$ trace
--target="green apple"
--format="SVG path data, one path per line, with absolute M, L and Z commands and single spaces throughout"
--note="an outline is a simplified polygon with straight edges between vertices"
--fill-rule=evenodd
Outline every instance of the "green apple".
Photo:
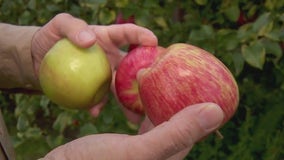
M 44 94 L 52 101 L 57 104 L 63 107 L 72 108 L 88 108 L 100 102 L 109 90 L 111 82 L 112 74 L 111 67 L 108 60 L 106 55 L 102 48 L 97 44 L 96 44 L 89 48 L 81 48 L 74 45 L 73 43 L 66 39 L 62 39 L 55 44 L 48 52 L 45 56 L 41 64 L 39 74 L 39 78 L 40 84 Z

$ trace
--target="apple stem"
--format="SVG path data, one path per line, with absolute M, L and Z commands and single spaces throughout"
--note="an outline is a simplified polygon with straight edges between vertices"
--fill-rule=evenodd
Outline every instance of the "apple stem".
M 218 130 L 215 131 L 216 136 L 220 139 L 223 139 L 224 137 L 220 131 Z

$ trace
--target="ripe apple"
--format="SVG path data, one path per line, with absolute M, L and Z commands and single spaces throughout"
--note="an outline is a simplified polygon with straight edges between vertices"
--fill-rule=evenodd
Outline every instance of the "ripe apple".
M 205 102 L 213 102 L 219 105 L 225 113 L 224 123 L 230 119 L 235 112 L 238 105 L 239 97 L 238 86 L 233 76 L 227 67 L 219 60 L 211 54 L 204 50 L 188 44 L 178 43 L 172 45 L 165 49 L 159 50 L 154 47 L 139 47 L 131 51 L 121 62 L 117 70 L 115 82 L 117 95 L 120 102 L 126 107 L 133 111 L 137 111 L 137 107 L 140 114 L 144 109 L 146 114 L 155 126 L 168 120 L 176 113 L 185 107 L 193 104 Z
M 137 76 L 137 72 L 143 68 L 147 68 L 148 67 L 152 64 L 159 54 L 163 49 L 164 48 L 148 47 L 137 47 L 130 51 L 130 53 L 126 55 L 126 56 L 121 62 L 118 69 L 116 74 L 115 85 L 117 93 L 118 98 L 123 105 L 124 106 L 129 109 L 135 112 L 140 114 L 144 114 L 144 108 L 141 102 L 138 89 L 138 84 L 136 74 Z
M 109 90 L 111 82 L 112 73 L 110 65 L 106 55 L 102 48 L 97 44 L 96 44 L 89 48 L 81 48 L 74 45 L 73 43 L 66 39 L 62 39 L 55 44 L 48 52 L 45 56 L 41 64 L 39 74 L 39 78 L 40 84 L 45 95 L 51 100 L 59 105 L 69 108 L 87 108 L 91 107 L 101 101 L 101 100 Z

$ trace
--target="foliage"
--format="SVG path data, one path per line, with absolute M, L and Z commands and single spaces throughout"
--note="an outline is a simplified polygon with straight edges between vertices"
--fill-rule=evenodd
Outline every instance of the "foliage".
M 205 140 L 196 145 L 186 159 L 198 159 L 202 160 L 213 159 L 223 159 L 234 160 L 239 159 L 248 160 L 252 159 L 269 160 L 284 159 L 284 60 L 283 56 L 284 38 L 284 1 L 270 0 L 222 0 L 210 1 L 206 0 L 182 1 L 164 0 L 166 1 L 146 0 L 142 1 L 130 0 L 109 1 L 105 0 L 54 0 L 50 1 L 44 0 L 40 1 L 32 0 L 0 0 L 0 18 L 2 22 L 24 25 L 43 25 L 56 14 L 62 12 L 67 12 L 86 21 L 91 24 L 109 24 L 113 23 L 118 12 L 122 12 L 125 17 L 134 15 L 137 23 L 150 29 L 158 36 L 160 45 L 165 46 L 179 42 L 191 43 L 207 50 L 222 60 L 230 69 L 236 78 L 240 89 L 240 103 L 238 111 L 232 120 L 220 130 L 225 137 L 222 141 L 214 136 L 210 136 Z M 44 96 L 36 95 L 9 94 L 3 91 L 0 96 L 0 103 L 18 155 L 18 159 L 34 159 L 42 156 L 54 147 L 84 135 L 107 132 L 125 133 L 132 134 L 136 133 L 137 128 L 127 122 L 113 97 L 98 118 L 93 118 L 85 111 L 78 111 L 62 109 L 51 102 Z

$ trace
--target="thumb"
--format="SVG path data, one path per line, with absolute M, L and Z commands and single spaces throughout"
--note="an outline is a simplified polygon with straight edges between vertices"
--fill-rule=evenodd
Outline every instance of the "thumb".
M 147 147 L 150 150 L 155 150 L 155 159 L 165 159 L 187 148 L 192 148 L 194 144 L 207 135 L 218 128 L 222 123 L 224 116 L 222 109 L 214 103 L 201 103 L 203 104 L 198 104 L 187 107 L 175 115 L 167 122 L 163 123 L 147 133 L 140 137 L 145 144 L 152 144 Z
M 87 48 L 93 45 L 96 41 L 96 37 L 94 32 L 92 28 L 88 26 L 88 24 L 84 21 L 80 19 L 76 18 L 69 14 L 65 13 L 62 13 L 57 15 L 45 25 L 35 33 L 35 34 L 32 41 L 32 54 L 35 72 L 37 75 L 42 60 L 44 56 L 53 45 L 58 41 L 63 38 L 67 38 L 75 44 L 80 47 Z
M 32 46 L 34 50 L 32 51 L 41 52 L 41 54 L 43 54 L 41 58 L 43 58 L 43 55 L 59 40 L 63 38 L 67 38 L 75 44 L 80 47 L 86 48 L 92 46 L 96 41 L 96 37 L 94 32 L 92 28 L 84 21 L 80 19 L 76 18 L 69 14 L 65 13 L 61 13 L 57 15 L 45 25 L 34 35 L 33 40 L 35 44 Z

